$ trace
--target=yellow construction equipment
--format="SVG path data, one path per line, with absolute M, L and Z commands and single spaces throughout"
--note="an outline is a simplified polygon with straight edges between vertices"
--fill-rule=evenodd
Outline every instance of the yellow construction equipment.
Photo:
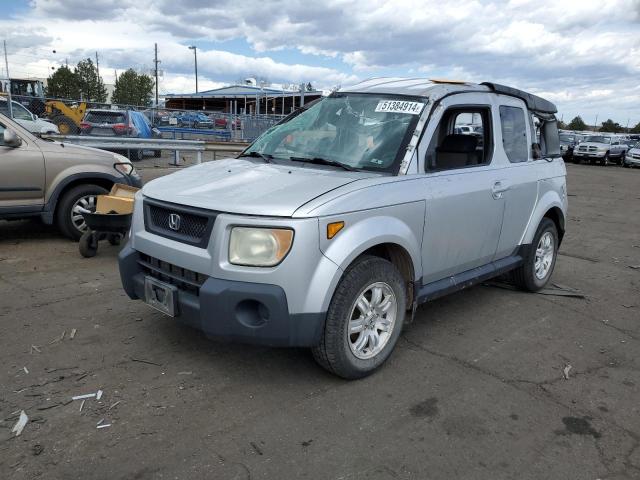
M 83 118 L 87 108 L 86 102 L 80 102 L 70 106 L 59 100 L 47 100 L 45 103 L 45 109 L 46 115 L 58 128 L 61 135 L 72 135 L 80 132 L 80 124 Z

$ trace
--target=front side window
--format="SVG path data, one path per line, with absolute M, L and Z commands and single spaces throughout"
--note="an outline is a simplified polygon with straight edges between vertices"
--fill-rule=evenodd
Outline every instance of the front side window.
M 425 106 L 427 100 L 419 98 L 383 95 L 350 93 L 335 93 L 301 111 L 284 122 L 274 126 L 258 138 L 245 154 L 256 153 L 274 158 L 313 162 L 319 159 L 343 165 L 349 168 L 383 172 L 396 173 L 420 114 Z
M 490 163 L 492 150 L 491 131 L 491 108 L 487 107 L 454 107 L 445 111 L 430 141 L 425 158 L 425 169 L 429 171 L 438 171 L 447 170 L 485 165 Z
M 499 106 L 503 147 L 508 159 L 512 163 L 524 162 L 528 161 L 528 150 L 526 132 L 526 126 L 525 113 L 523 109 L 518 107 L 504 106 Z

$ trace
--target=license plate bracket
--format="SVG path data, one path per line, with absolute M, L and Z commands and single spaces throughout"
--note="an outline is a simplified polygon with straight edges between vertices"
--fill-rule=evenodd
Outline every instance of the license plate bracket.
M 178 315 L 177 301 L 178 295 L 178 290 L 176 286 L 163 282 L 149 276 L 145 276 L 145 301 L 148 305 L 161 312 L 169 316 L 174 317 Z

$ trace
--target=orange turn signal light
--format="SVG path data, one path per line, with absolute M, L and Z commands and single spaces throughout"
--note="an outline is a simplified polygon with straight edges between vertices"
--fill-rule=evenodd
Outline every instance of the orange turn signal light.
M 339 231 L 343 229 L 345 225 L 344 221 L 338 221 L 340 222 L 335 222 L 327 224 L 327 237 L 328 239 L 332 239 Z

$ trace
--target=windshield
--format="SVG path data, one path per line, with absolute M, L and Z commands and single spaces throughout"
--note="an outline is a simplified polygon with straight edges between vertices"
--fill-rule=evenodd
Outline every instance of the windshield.
M 85 122 L 96 123 L 112 124 L 125 123 L 125 117 L 124 113 L 120 112 L 102 111 L 89 111 L 86 115 L 84 120 Z
M 604 143 L 611 143 L 611 137 L 599 136 L 589 136 L 584 139 L 585 142 Z
M 561 142 L 566 142 L 570 143 L 574 141 L 574 137 L 570 136 L 566 136 L 562 135 L 559 137 Z
M 425 104 L 425 100 L 394 96 L 350 93 L 334 93 L 268 130 L 256 140 L 244 154 L 255 153 L 278 159 L 314 160 L 321 159 L 342 164 L 351 168 L 393 173 L 397 167 Z

